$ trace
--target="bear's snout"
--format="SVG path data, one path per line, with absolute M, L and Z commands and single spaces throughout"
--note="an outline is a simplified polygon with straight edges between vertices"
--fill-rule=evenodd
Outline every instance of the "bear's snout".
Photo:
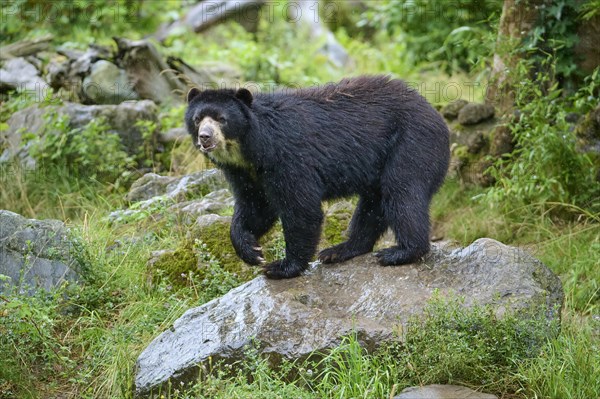
M 209 140 L 213 137 L 214 129 L 210 126 L 204 126 L 204 127 L 200 129 L 198 136 L 201 142 L 204 142 Z
M 198 146 L 203 150 L 208 150 L 212 149 L 216 147 L 215 138 L 215 132 L 213 127 L 209 125 L 205 125 L 200 128 L 198 134 Z

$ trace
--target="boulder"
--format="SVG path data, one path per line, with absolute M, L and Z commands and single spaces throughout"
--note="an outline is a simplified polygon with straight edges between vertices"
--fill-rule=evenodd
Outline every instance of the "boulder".
M 221 172 L 217 169 L 209 169 L 188 175 L 176 177 L 174 176 L 163 176 L 149 172 L 133 183 L 125 199 L 131 202 L 136 202 L 150 200 L 154 197 L 163 196 L 180 200 L 180 201 L 195 195 L 204 195 L 221 188 L 226 187 L 226 182 Z
M 451 385 L 443 385 L 435 384 L 421 387 L 410 387 L 403 390 L 399 395 L 394 397 L 393 399 L 497 399 L 496 395 L 481 393 L 466 387 Z
M 468 101 L 462 99 L 458 99 L 448 104 L 441 109 L 441 112 L 443 116 L 447 119 L 452 120 L 456 118 L 463 107 L 468 104 Z
M 234 200 L 232 195 L 228 189 L 221 189 L 212 192 L 204 196 L 199 200 L 187 201 L 176 204 L 169 208 L 169 212 L 179 212 L 184 215 L 187 223 L 191 223 L 199 217 L 199 216 L 209 214 L 218 214 L 234 206 Z
M 495 110 L 493 106 L 489 104 L 470 103 L 463 106 L 458 113 L 458 122 L 462 125 L 471 125 L 479 123 L 493 117 L 495 113 Z
M 134 90 L 128 80 L 127 73 L 109 61 L 103 60 L 99 60 L 92 65 L 90 74 L 83 79 L 83 92 L 86 98 L 97 104 L 118 104 L 124 101 L 140 99 Z
M 371 253 L 340 264 L 314 266 L 303 276 L 288 280 L 269 280 L 261 276 L 199 307 L 188 310 L 173 325 L 154 340 L 140 355 L 136 364 L 135 388 L 137 396 L 143 396 L 169 383 L 191 381 L 197 376 L 198 365 L 219 360 L 230 363 L 244 359 L 245 348 L 252 343 L 258 343 L 259 351 L 275 365 L 282 359 L 304 359 L 315 351 L 323 351 L 339 345 L 342 337 L 354 332 L 365 349 L 373 350 L 384 342 L 395 339 L 399 324 L 406 324 L 411 316 L 422 314 L 424 306 L 434 294 L 464 296 L 464 306 L 489 305 L 499 318 L 508 311 L 545 312 L 547 319 L 558 321 L 563 299 L 561 281 L 540 262 L 522 250 L 504 245 L 491 239 L 479 239 L 469 246 L 452 250 L 434 245 L 430 254 L 420 263 L 396 267 L 381 267 Z
M 191 224 L 201 215 L 220 212 L 234 205 L 232 194 L 226 188 L 226 182 L 221 172 L 217 169 L 210 169 L 192 174 L 177 177 L 171 176 L 163 176 L 149 172 L 133 183 L 125 199 L 135 204 L 129 208 L 113 211 L 108 216 L 109 220 L 116 222 L 123 222 L 152 214 L 158 217 L 162 215 L 182 215 L 184 223 Z
M 66 281 L 76 281 L 78 276 L 77 271 L 78 265 L 72 254 L 72 245 L 68 237 L 68 230 L 62 222 L 57 220 L 42 220 L 28 219 L 11 211 L 0 210 L 0 276 L 6 276 L 0 279 L 0 293 L 9 293 L 15 290 L 19 293 L 32 294 L 40 289 L 49 290 L 59 286 Z
M 19 92 L 27 92 L 41 99 L 49 86 L 40 76 L 36 67 L 22 57 L 17 58 L 13 58 L 5 62 L 4 66 L 0 70 L 0 92 L 11 90 L 15 90 Z

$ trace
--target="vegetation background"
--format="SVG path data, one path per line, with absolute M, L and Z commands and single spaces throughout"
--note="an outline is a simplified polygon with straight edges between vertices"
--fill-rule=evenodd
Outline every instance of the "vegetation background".
M 584 117 L 597 108 L 600 83 L 599 67 L 582 68 L 582 56 L 576 49 L 582 38 L 581 25 L 600 16 L 599 0 L 494 0 L 328 1 L 315 2 L 317 14 L 352 58 L 352 64 L 337 67 L 320 50 L 324 42 L 310 39 L 310 31 L 295 23 L 288 0 L 268 3 L 274 12 L 262 14 L 251 31 L 235 21 L 226 21 L 198 34 L 184 28 L 174 30 L 157 46 L 164 55 L 178 57 L 193 65 L 217 61 L 240 69 L 243 81 L 294 87 L 331 82 L 351 74 L 386 73 L 413 82 L 433 104 L 440 107 L 459 97 L 469 101 L 496 103 L 502 126 L 508 134 L 512 150 L 482 158 L 491 183 L 484 185 L 469 184 L 453 173 L 433 202 L 432 215 L 437 235 L 467 245 L 479 237 L 491 237 L 511 245 L 525 247 L 562 278 L 566 296 L 560 336 L 546 339 L 541 350 L 532 353 L 510 334 L 518 320 L 493 321 L 482 312 L 463 313 L 451 303 L 432 302 L 428 320 L 415 320 L 416 328 L 404 346 L 384 348 L 376 354 L 365 353 L 351 336 L 319 364 L 293 365 L 303 370 L 295 381 L 285 380 L 285 370 L 273 371 L 249 348 L 247 361 L 238 374 L 208 373 L 191 391 L 172 389 L 165 398 L 382 398 L 413 384 L 450 383 L 467 385 L 508 398 L 600 398 L 600 224 L 599 153 L 582 151 L 573 115 Z M 101 119 L 74 133 L 62 120 L 47 121 L 60 135 L 31 145 L 31 155 L 45 167 L 29 174 L 14 164 L 0 164 L 0 207 L 33 218 L 57 218 L 71 226 L 87 271 L 82 284 L 32 296 L 0 295 L 0 398 L 131 398 L 134 364 L 141 350 L 189 307 L 198 306 L 242 283 L 245 278 L 224 271 L 205 246 L 197 245 L 193 252 L 207 261 L 209 273 L 201 277 L 189 275 L 187 283 L 175 288 L 167 277 L 149 284 L 145 264 L 152 250 L 178 247 L 186 235 L 173 221 L 143 219 L 124 224 L 111 224 L 105 215 L 126 205 L 123 196 L 132 182 L 148 170 L 177 176 L 209 167 L 185 141 L 157 159 L 147 146 L 132 158 L 106 132 Z M 179 19 L 194 1 L 107 0 L 71 1 L 19 0 L 1 3 L 0 45 L 51 34 L 53 44 L 84 51 L 91 44 L 114 47 L 113 35 L 137 40 L 153 34 L 163 24 Z M 1 95 L 0 128 L 6 129 L 8 117 L 34 103 L 57 101 L 51 94 L 36 100 L 13 92 Z M 160 126 L 145 126 L 162 131 L 183 125 L 183 104 L 167 102 L 160 104 Z M 533 12 L 532 25 L 515 35 L 509 28 Z M 485 338 L 468 336 L 470 322 L 484 326 Z M 451 331 L 444 321 L 451 315 L 459 321 Z M 494 68 L 500 58 L 509 67 L 499 71 Z M 448 94 L 448 87 L 458 88 L 460 95 Z

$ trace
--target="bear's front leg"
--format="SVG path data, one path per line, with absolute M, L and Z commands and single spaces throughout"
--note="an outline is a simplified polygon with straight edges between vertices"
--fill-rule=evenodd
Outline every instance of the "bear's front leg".
M 267 277 L 273 279 L 280 279 L 296 277 L 302 274 L 302 272 L 308 268 L 308 263 L 314 256 L 319 240 L 323 215 L 319 198 L 308 199 L 305 197 L 301 202 L 297 198 L 285 199 L 285 195 L 280 203 L 282 225 L 286 244 L 286 258 L 275 261 L 264 266 L 264 272 Z
M 270 210 L 266 204 L 262 204 L 239 200 L 236 204 L 230 230 L 230 236 L 232 244 L 238 256 L 245 262 L 251 265 L 258 265 L 264 263 L 262 251 L 258 239 L 264 235 L 272 226 L 276 220 L 276 214 Z

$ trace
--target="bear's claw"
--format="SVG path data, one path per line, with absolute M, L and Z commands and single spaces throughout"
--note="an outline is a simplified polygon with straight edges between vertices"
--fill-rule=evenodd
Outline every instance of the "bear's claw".
M 344 261 L 369 252 L 370 252 L 370 249 L 361 249 L 351 248 L 347 242 L 342 243 L 323 250 L 319 253 L 318 258 L 322 263 L 327 264 L 343 262 Z
M 282 259 L 267 264 L 263 266 L 263 272 L 267 278 L 272 279 L 283 279 L 296 277 L 301 275 L 308 265 L 303 267 L 299 264 L 295 262 L 290 261 L 286 259 Z
M 406 264 L 417 262 L 427 251 L 420 250 L 415 248 L 408 249 L 402 248 L 396 246 L 389 248 L 383 249 L 376 253 L 375 254 L 379 261 L 380 265 L 385 266 L 401 265 Z

